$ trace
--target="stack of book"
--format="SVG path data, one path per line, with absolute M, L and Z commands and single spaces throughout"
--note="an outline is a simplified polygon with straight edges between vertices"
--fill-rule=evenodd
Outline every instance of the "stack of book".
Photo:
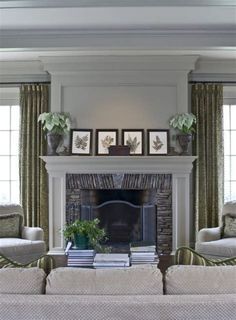
M 159 261 L 158 257 L 156 253 L 156 247 L 155 245 L 147 246 L 132 246 L 131 244 L 130 253 L 130 257 L 131 263 L 132 265 L 143 264 L 157 264 Z
M 68 256 L 67 261 L 67 266 L 72 267 L 93 267 L 94 257 L 96 253 L 95 254 L 95 250 L 91 249 L 92 250 L 84 250 L 69 248 L 67 247 L 66 251 L 65 252 L 67 255 Z
M 122 268 L 129 267 L 130 265 L 130 260 L 128 254 L 120 254 L 114 253 L 111 253 L 107 254 L 96 254 L 95 259 L 94 257 L 94 262 L 93 264 L 94 268 Z

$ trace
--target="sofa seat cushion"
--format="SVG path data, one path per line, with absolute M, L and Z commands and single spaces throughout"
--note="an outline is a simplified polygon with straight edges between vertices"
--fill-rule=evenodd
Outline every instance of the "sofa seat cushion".
M 3 294 L 9 294 L 7 293 L 14 294 L 43 294 L 45 289 L 45 281 L 46 275 L 42 269 L 36 267 L 34 268 L 6 268 L 0 269 L 0 293 Z
M 200 294 L 236 294 L 236 266 L 201 266 L 189 265 L 191 266 L 183 265 L 175 265 L 168 268 L 165 275 L 165 293 L 173 295 Z
M 41 256 L 45 251 L 45 245 L 44 241 L 34 241 L 18 238 L 1 238 L 0 241 L 0 254 L 2 254 L 7 257 L 13 260 L 18 260 L 19 257 L 22 257 L 22 260 L 19 262 L 26 263 L 33 260 L 37 257 Z M 24 260 L 23 257 L 29 257 L 29 259 Z
M 219 240 L 214 241 L 202 242 L 197 242 L 196 245 L 196 250 L 199 254 L 215 257 L 213 256 L 220 257 L 236 257 L 236 237 L 234 238 L 223 238 Z
M 47 279 L 46 294 L 54 294 L 59 295 L 63 294 L 68 295 L 157 295 L 163 294 L 162 274 L 156 266 L 136 266 L 119 269 L 106 269 L 72 268 L 59 268 L 52 270 Z

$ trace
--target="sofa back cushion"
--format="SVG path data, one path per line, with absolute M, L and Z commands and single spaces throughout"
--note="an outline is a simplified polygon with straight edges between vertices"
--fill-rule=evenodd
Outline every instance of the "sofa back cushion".
M 198 294 L 231 294 L 236 293 L 236 266 L 197 266 L 175 265 L 168 268 L 166 272 L 164 280 L 165 288 L 165 293 L 171 295 Z
M 45 281 L 46 275 L 42 269 L 36 267 L 34 268 L 4 268 L 0 269 L 0 294 L 43 294 L 45 291 Z
M 153 266 L 137 266 L 121 269 L 100 269 L 68 268 L 70 267 L 53 269 L 47 278 L 46 289 L 46 294 L 54 294 L 59 295 L 63 294 L 70 295 L 157 295 L 163 294 L 162 274 L 161 274 L 160 270 Z

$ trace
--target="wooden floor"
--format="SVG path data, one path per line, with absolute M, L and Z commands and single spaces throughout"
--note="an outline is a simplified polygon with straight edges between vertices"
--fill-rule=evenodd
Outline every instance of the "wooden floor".
M 160 262 L 159 260 L 158 268 L 162 271 L 160 272 L 164 273 L 169 266 L 173 265 L 174 261 L 174 260 L 173 256 L 169 255 L 163 255 L 159 257 Z M 67 257 L 64 255 L 54 255 L 53 258 L 54 258 L 56 263 L 56 267 L 63 267 L 67 266 Z

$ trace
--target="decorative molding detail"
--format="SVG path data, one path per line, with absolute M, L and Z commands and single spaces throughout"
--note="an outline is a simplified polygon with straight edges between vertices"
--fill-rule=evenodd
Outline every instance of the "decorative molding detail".
M 2 0 L 0 3 L 0 8 L 46 8 L 75 7 L 120 7 L 124 7 L 163 6 L 185 6 L 189 7 L 194 6 L 205 6 L 203 7 L 212 6 L 236 6 L 235 1 L 233 0 L 178 0 L 66 0 L 66 5 L 64 0 L 42 0 L 38 1 L 32 0 Z
M 59 57 L 40 57 L 40 58 L 44 65 L 44 69 L 48 71 L 52 74 L 73 73 L 84 71 L 93 71 L 91 72 L 100 71 L 133 71 L 137 72 L 142 71 L 181 71 L 185 71 L 186 73 L 195 68 L 195 64 L 199 56 L 155 56 L 145 55 L 141 56 L 137 55 L 127 56 L 99 56 L 91 55 L 93 56 Z

